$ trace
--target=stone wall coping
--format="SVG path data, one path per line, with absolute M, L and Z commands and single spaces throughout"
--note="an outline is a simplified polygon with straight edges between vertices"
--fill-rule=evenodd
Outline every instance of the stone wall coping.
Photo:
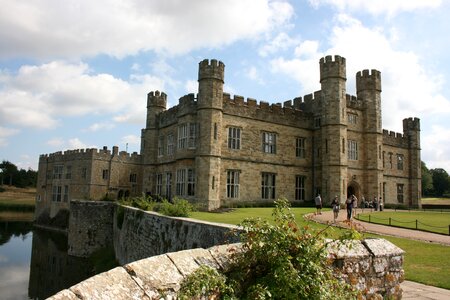
M 225 269 L 229 263 L 232 253 L 241 250 L 239 244 L 220 245 L 205 249 L 200 248 L 169 253 L 142 259 L 94 276 L 56 294 L 49 298 L 53 300 L 62 299 L 159 299 L 161 291 L 166 295 L 165 299 L 175 299 L 182 279 L 202 265 L 208 265 L 214 268 Z M 353 261 L 355 257 L 368 256 L 370 261 L 374 261 L 403 255 L 404 251 L 384 239 L 369 239 L 362 241 L 353 241 L 349 244 L 343 243 L 341 250 L 338 242 L 329 245 L 342 259 L 348 258 Z M 394 261 L 387 259 L 383 271 L 385 273 L 394 272 L 401 273 L 401 261 Z M 374 294 L 379 290 L 386 290 L 384 283 L 380 282 L 381 287 L 374 286 L 369 290 Z M 403 280 L 401 275 L 395 280 L 398 284 Z M 346 250 L 350 250 L 348 257 L 344 254 Z M 391 282 L 389 287 L 398 286 Z M 381 271 L 376 271 L 378 277 Z

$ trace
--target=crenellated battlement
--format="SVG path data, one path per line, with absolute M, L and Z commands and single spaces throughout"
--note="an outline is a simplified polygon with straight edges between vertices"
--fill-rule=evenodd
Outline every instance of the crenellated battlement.
M 357 92 L 363 91 L 366 90 L 375 90 L 381 92 L 381 72 L 377 70 L 373 69 L 369 71 L 370 70 L 366 69 L 365 70 L 357 72 L 356 77 L 356 88 Z
M 147 108 L 152 107 L 159 107 L 165 109 L 166 109 L 167 103 L 167 95 L 163 92 L 157 90 L 155 91 L 151 91 L 147 96 Z
M 320 59 L 320 82 L 321 82 L 326 79 L 331 78 L 340 78 L 346 80 L 346 60 L 345 58 L 338 55 L 333 56 L 329 55 L 325 57 Z
M 401 133 L 390 131 L 383 129 L 383 144 L 398 147 L 407 148 L 408 146 L 408 140 L 407 136 L 406 136 Z
M 407 118 L 403 120 L 403 129 L 405 136 L 408 132 L 413 131 L 420 131 L 420 119 L 418 118 Z
M 358 109 L 363 109 L 363 102 L 355 96 L 354 95 L 346 94 L 346 106 L 351 108 Z
M 198 79 L 199 81 L 203 79 L 215 79 L 219 80 L 223 82 L 224 80 L 224 70 L 225 66 L 224 63 L 215 59 L 211 59 L 210 61 L 207 59 L 205 59 L 199 63 L 199 70 Z
M 125 151 L 118 151 L 118 147 L 114 146 L 112 150 L 108 150 L 106 146 L 101 149 L 94 148 L 78 149 L 62 151 L 58 151 L 53 153 L 40 155 L 39 159 L 42 160 L 48 159 L 50 161 L 69 161 L 73 160 L 94 159 L 110 159 L 115 156 L 122 160 L 126 160 L 130 162 L 134 162 L 139 163 L 142 157 L 137 152 L 129 153 Z

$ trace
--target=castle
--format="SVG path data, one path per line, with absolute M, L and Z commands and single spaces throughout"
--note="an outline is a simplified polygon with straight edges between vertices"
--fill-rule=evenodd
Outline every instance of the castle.
M 336 195 L 343 201 L 350 194 L 369 199 L 382 197 L 384 203 L 401 203 L 407 206 L 420 207 L 421 191 L 420 125 L 419 118 L 403 119 L 403 134 L 382 130 L 381 109 L 381 73 L 376 70 L 365 70 L 356 74 L 356 97 L 346 93 L 346 59 L 336 55 L 320 59 L 320 78 L 321 90 L 283 103 L 273 104 L 223 93 L 225 64 L 216 60 L 204 60 L 199 63 L 198 95 L 189 94 L 180 98 L 178 105 L 167 110 L 167 94 L 157 91 L 148 93 L 146 127 L 142 129 L 140 154 L 121 152 L 114 146 L 112 152 L 106 148 L 67 151 L 40 156 L 37 196 L 37 215 L 47 209 L 52 216 L 61 208 L 67 207 L 70 199 L 89 199 L 98 200 L 107 196 L 114 199 L 146 193 L 170 198 L 177 196 L 187 199 L 208 210 L 243 202 L 270 202 L 282 196 L 293 202 L 311 201 L 318 192 L 327 203 Z

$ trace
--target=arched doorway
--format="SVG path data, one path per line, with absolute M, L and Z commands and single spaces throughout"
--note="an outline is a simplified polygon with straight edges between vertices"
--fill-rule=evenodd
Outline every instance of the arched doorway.
M 360 199 L 360 188 L 359 184 L 355 181 L 351 181 L 348 186 L 347 189 L 347 198 L 351 196 L 352 195 L 354 195 L 358 198 L 356 199 Z

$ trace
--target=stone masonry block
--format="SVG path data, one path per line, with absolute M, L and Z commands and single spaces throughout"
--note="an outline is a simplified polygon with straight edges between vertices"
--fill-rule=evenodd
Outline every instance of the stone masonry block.
M 176 265 L 177 269 L 181 272 L 183 276 L 186 276 L 193 272 L 201 265 L 207 265 L 213 268 L 218 269 L 219 267 L 218 263 L 217 263 L 208 250 L 199 248 L 195 249 L 169 253 L 167 255 L 172 261 Z
M 370 253 L 364 246 L 361 241 L 355 240 L 351 240 L 342 242 L 337 240 L 331 242 L 327 245 L 327 249 L 330 258 L 339 259 L 345 258 L 346 259 L 354 259 L 358 258 L 369 257 Z
M 74 293 L 69 290 L 65 289 L 52 296 L 46 299 L 49 300 L 78 300 L 81 299 L 77 297 Z
M 179 283 L 182 281 L 183 277 L 174 264 L 167 255 L 159 255 L 137 261 L 124 266 L 128 271 L 131 274 L 141 280 L 146 291 L 152 292 L 155 290 L 179 290 Z
M 365 239 L 363 242 L 366 246 L 369 251 L 376 257 L 385 256 L 396 256 L 403 255 L 404 251 L 390 242 L 384 239 Z
M 90 278 L 70 288 L 70 291 L 74 293 L 79 299 L 145 299 L 144 291 L 140 288 L 123 267 L 118 267 Z

